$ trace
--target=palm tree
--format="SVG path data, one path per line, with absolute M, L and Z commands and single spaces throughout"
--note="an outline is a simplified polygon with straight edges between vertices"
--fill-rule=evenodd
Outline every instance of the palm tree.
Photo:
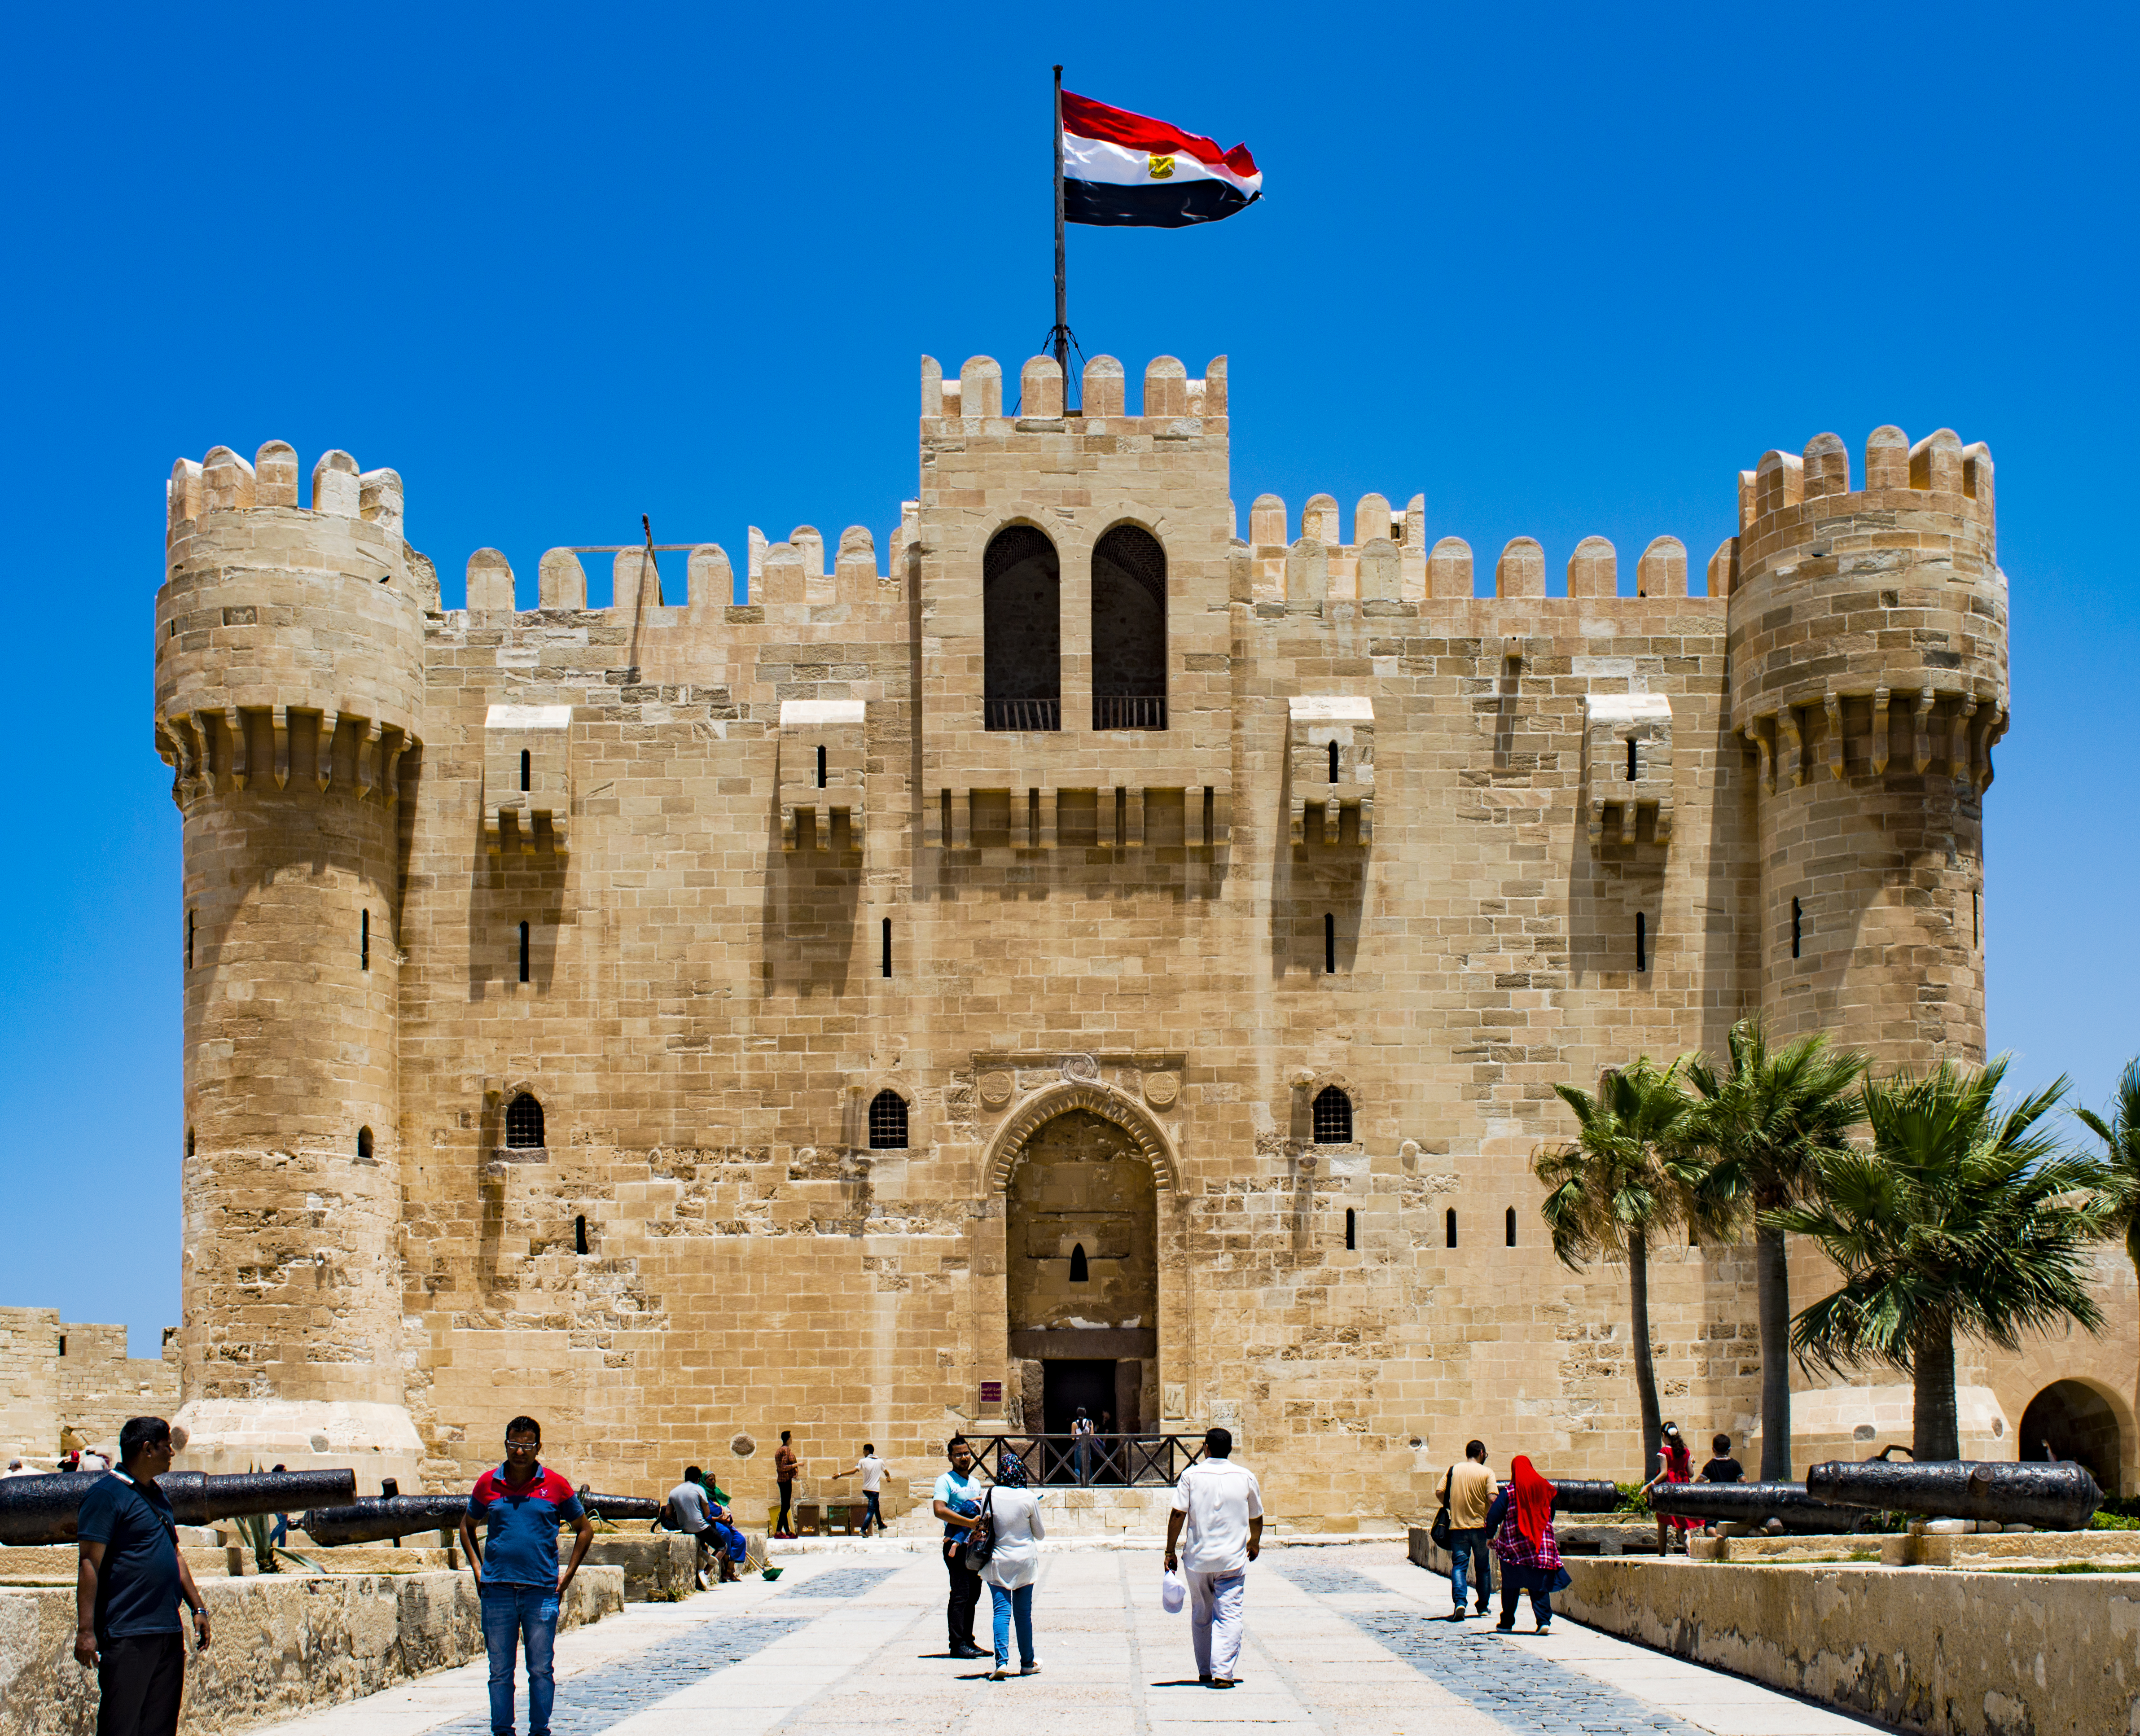
M 1863 1092 L 1874 1149 L 1833 1152 L 1815 1159 L 1816 1197 L 1764 1217 L 1781 1231 L 1814 1237 L 1843 1273 L 1843 1286 L 1798 1315 L 1791 1341 L 1800 1361 L 1835 1371 L 1877 1361 L 1911 1373 L 1913 1383 L 1913 1456 L 1921 1461 L 1960 1457 L 1954 1367 L 1955 1335 L 1962 1332 L 2013 1352 L 2023 1331 L 2043 1330 L 2069 1317 L 2093 1333 L 2103 1317 L 2088 1287 L 2088 1243 L 2102 1233 L 2101 1166 L 2062 1150 L 2039 1125 L 2066 1088 L 2063 1078 L 2002 1113 L 1994 1101 L 2010 1060 L 2003 1055 L 1980 1071 L 1944 1062 L 1931 1073 L 1867 1083 Z
M 1661 1422 L 1648 1308 L 1647 1261 L 1649 1235 L 1685 1219 L 1696 1175 L 1681 1157 L 1681 1138 L 1693 1106 L 1678 1083 L 1677 1060 L 1660 1072 L 1644 1055 L 1630 1066 L 1606 1072 L 1596 1096 L 1569 1085 L 1554 1088 L 1576 1116 L 1579 1130 L 1573 1145 L 1540 1151 L 1533 1170 L 1549 1190 L 1541 1209 L 1558 1258 L 1573 1271 L 1598 1256 L 1625 1261 L 1628 1272 L 1636 1377 L 1643 1439 L 1645 1475 L 1659 1445 Z
M 1790 1307 L 1785 1233 L 1763 1217 L 1809 1198 L 1818 1157 L 1844 1151 L 1848 1131 L 1865 1117 L 1857 1086 L 1868 1061 L 1861 1052 L 1829 1047 L 1825 1035 L 1812 1034 L 1771 1052 L 1762 1022 L 1751 1018 L 1734 1024 L 1729 1034 L 1730 1070 L 1721 1072 L 1702 1056 L 1689 1063 L 1686 1076 L 1698 1096 L 1686 1136 L 1707 1161 L 1695 1201 L 1698 1224 L 1713 1233 L 1727 1232 L 1754 1214 L 1761 1373 L 1761 1479 L 1789 1479 L 1792 1461 L 1789 1359 Z
M 2140 1275 L 2140 1057 L 2129 1062 L 2119 1078 L 2116 1100 L 2108 1121 L 2084 1107 L 2072 1112 L 2105 1144 L 2102 1189 L 2105 1233 L 2123 1235 L 2128 1258 Z

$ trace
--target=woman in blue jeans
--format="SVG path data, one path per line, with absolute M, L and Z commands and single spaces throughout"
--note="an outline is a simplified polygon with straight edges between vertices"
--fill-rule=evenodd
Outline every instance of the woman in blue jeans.
M 995 1482 L 984 1500 L 995 1547 L 981 1574 L 993 1597 L 994 1667 L 989 1680 L 1001 1680 L 1009 1675 L 1009 1650 L 1012 1626 L 1015 1624 L 1023 1676 L 1040 1671 L 1032 1635 L 1032 1598 L 1038 1567 L 1038 1543 L 1046 1534 L 1039 1508 L 1041 1494 L 1028 1487 L 1028 1474 L 1021 1458 L 1006 1450 L 1001 1456 Z

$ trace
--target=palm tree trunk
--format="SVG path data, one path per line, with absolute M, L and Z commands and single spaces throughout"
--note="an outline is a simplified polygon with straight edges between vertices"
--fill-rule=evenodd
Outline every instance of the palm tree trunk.
M 1762 1434 L 1760 1477 L 1763 1481 L 1790 1480 L 1792 1459 L 1790 1400 L 1788 1355 L 1790 1317 L 1789 1277 L 1784 1233 L 1779 1228 L 1760 1228 L 1756 1233 L 1756 1283 L 1762 1375 L 1760 1407 Z
M 1913 1458 L 1919 1462 L 1959 1459 L 1960 1454 L 1952 1325 L 1945 1313 L 1928 1317 L 1917 1330 L 1912 1350 L 1913 1398 Z
M 1648 1306 L 1646 1234 L 1637 1228 L 1628 1233 L 1627 1247 L 1635 1377 L 1637 1386 L 1644 1454 L 1640 1477 L 1646 1480 L 1652 1474 L 1659 1445 L 1661 1419 L 1657 1394 Z

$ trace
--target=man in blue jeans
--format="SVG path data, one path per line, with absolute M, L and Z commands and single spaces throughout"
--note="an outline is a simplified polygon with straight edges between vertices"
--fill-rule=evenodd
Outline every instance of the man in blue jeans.
M 519 1415 L 507 1425 L 504 1464 L 483 1474 L 474 1484 L 459 1530 L 479 1591 L 489 1676 L 490 1718 L 493 1736 L 513 1736 L 515 1649 L 524 1649 L 528 1683 L 529 1736 L 548 1736 L 554 1692 L 552 1656 L 560 1603 L 592 1542 L 593 1528 L 568 1480 L 539 1463 L 540 1425 L 534 1419 Z M 559 1577 L 557 1529 L 561 1523 L 573 1524 L 577 1540 L 568 1564 Z M 474 1531 L 479 1522 L 487 1525 L 488 1541 L 479 1558 Z
M 1495 1481 L 1487 1466 L 1487 1450 L 1483 1442 L 1475 1439 L 1467 1443 L 1464 1463 L 1450 1467 L 1441 1493 L 1450 1511 L 1451 1570 L 1450 1577 L 1454 1605 L 1451 1621 L 1466 1618 L 1467 1576 L 1480 1616 L 1487 1614 L 1494 1582 L 1485 1521 L 1495 1493 Z

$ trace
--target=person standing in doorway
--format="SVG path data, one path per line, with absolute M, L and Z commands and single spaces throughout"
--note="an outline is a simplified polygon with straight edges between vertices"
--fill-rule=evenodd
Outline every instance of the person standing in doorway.
M 548 1736 L 555 1690 L 552 1657 L 561 1602 L 593 1540 L 594 1530 L 569 1480 L 539 1462 L 542 1434 L 538 1421 L 525 1415 L 513 1418 L 504 1430 L 505 1461 L 477 1479 L 459 1527 L 461 1542 L 479 1592 L 488 1668 L 492 1736 L 513 1736 L 515 1652 L 524 1650 L 528 1686 L 529 1736 Z M 574 1526 L 576 1540 L 568 1565 L 559 1577 L 557 1532 L 561 1523 Z M 487 1542 L 479 1552 L 474 1535 L 479 1523 L 487 1527 Z
M 197 1646 L 204 1650 L 210 1642 L 210 1621 L 205 1606 L 176 1542 L 174 1512 L 155 1480 L 169 1469 L 174 1452 L 169 1425 L 159 1417 L 130 1419 L 120 1434 L 120 1467 L 91 1485 L 78 1511 L 77 1628 L 73 1653 L 80 1664 L 99 1672 L 98 1736 L 174 1736 L 179 1714 L 185 1664 L 184 1636 L 178 1611 L 182 1604 L 192 1611 Z
M 875 1455 L 873 1443 L 865 1443 L 856 1466 L 848 1472 L 837 1474 L 841 1480 L 859 1474 L 866 1507 L 861 1532 L 866 1537 L 873 1526 L 880 1536 L 886 1529 L 881 1508 L 881 1482 L 888 1467 Z
M 1259 1488 L 1253 1474 L 1231 1462 L 1232 1437 L 1229 1430 L 1215 1426 L 1205 1434 L 1205 1457 L 1185 1470 L 1176 1486 L 1166 1536 L 1164 1567 L 1183 1572 L 1189 1593 L 1193 1645 L 1200 1681 L 1215 1689 L 1230 1689 L 1237 1682 L 1247 1565 L 1258 1558 L 1264 1518 Z M 1187 1544 L 1178 1562 L 1176 1546 L 1186 1529 Z
M 1071 1426 L 1071 1430 L 1077 1484 L 1084 1486 L 1090 1483 L 1094 1433 L 1093 1425 L 1085 1407 L 1077 1407 Z
M 950 1468 L 937 1479 L 933 1493 L 932 1512 L 945 1526 L 941 1547 L 949 1579 L 947 1628 L 949 1655 L 955 1659 L 973 1660 L 985 1655 L 974 1642 L 974 1621 L 982 1583 L 980 1575 L 964 1566 L 964 1555 L 968 1534 L 980 1515 L 983 1486 L 974 1474 L 974 1459 L 969 1444 L 962 1435 L 954 1435 L 945 1448 Z
M 1490 1551 L 1488 1543 L 1487 1517 L 1495 1493 L 1495 1483 L 1488 1466 L 1485 1444 L 1475 1439 L 1466 1444 L 1465 1463 L 1450 1467 L 1441 1493 L 1450 1513 L 1450 1578 L 1454 1605 L 1451 1621 L 1465 1617 L 1467 1581 L 1476 1601 L 1476 1614 L 1487 1616 L 1493 1588 Z
M 775 1457 L 776 1480 L 779 1499 L 779 1511 L 774 1530 L 775 1537 L 787 1539 L 793 1537 L 790 1522 L 795 1480 L 802 1462 L 791 1447 L 791 1431 L 783 1430 Z

